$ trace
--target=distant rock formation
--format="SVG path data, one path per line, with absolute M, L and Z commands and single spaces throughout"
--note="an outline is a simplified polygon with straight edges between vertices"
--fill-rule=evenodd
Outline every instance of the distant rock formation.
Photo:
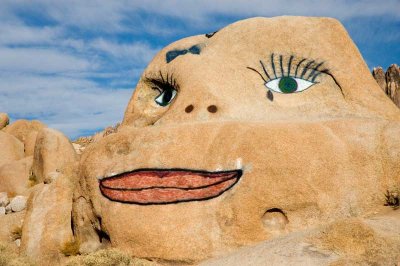
M 400 108 L 400 68 L 397 64 L 393 64 L 387 69 L 386 74 L 384 71 L 382 67 L 375 67 L 372 72 L 372 74 L 375 79 L 384 92 L 388 95 L 393 102 Z

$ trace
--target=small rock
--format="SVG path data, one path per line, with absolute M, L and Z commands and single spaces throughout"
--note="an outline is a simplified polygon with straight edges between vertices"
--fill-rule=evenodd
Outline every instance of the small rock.
M 8 204 L 5 208 L 6 214 L 11 213 L 12 212 L 11 205 L 12 204 Z
M 13 242 L 15 243 L 17 247 L 20 247 L 21 243 L 21 239 L 17 239 Z
M 7 193 L 8 192 L 0 192 L 0 207 L 4 207 L 8 205 L 9 203 L 9 199 Z
M 4 207 L 0 207 L 0 216 L 7 214 L 6 213 L 6 208 Z
M 12 211 L 14 212 L 18 212 L 24 210 L 26 208 L 27 200 L 25 196 L 17 196 L 13 198 L 10 203 Z

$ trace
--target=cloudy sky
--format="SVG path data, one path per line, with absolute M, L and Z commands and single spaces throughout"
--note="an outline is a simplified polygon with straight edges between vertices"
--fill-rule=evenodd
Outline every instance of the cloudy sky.
M 7 112 L 12 119 L 39 119 L 51 127 L 60 130 L 73 139 L 79 136 L 88 135 L 121 121 L 125 107 L 133 91 L 138 78 L 146 65 L 160 48 L 175 40 L 188 36 L 212 32 L 236 20 L 256 16 L 302 15 L 313 16 L 327 16 L 337 18 L 343 23 L 358 46 L 370 68 L 380 65 L 386 68 L 392 63 L 400 64 L 400 0 L 371 1 L 341 0 L 331 1 L 317 0 L 293 1 L 271 0 L 197 0 L 155 0 L 105 1 L 75 0 L 68 1 L 38 0 L 34 1 L 0 0 L 0 112 Z

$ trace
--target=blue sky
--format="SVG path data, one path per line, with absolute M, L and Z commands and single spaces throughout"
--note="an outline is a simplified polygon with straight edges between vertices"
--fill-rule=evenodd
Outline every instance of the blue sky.
M 269 17 L 283 15 L 324 16 L 337 18 L 344 24 L 363 55 L 370 68 L 380 65 L 386 69 L 392 63 L 400 63 L 400 0 L 370 1 L 360 1 L 340 0 L 335 1 L 311 0 L 300 1 L 264 0 L 251 1 L 247 0 L 212 0 L 198 1 L 189 0 L 105 1 L 62 1 L 40 0 L 34 1 L 0 0 L 0 112 L 7 112 L 12 119 L 39 119 L 51 127 L 60 130 L 73 139 L 79 136 L 88 135 L 121 121 L 126 106 L 141 72 L 155 54 L 164 46 L 171 42 L 187 36 L 212 32 L 237 20 L 255 16 Z

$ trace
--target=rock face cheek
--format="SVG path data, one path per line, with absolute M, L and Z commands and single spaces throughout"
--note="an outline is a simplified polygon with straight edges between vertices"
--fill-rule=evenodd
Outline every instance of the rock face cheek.
M 374 123 L 354 120 L 321 123 L 265 124 L 232 122 L 192 124 L 190 128 L 198 134 L 187 134 L 187 126 L 151 127 L 126 131 L 107 137 L 91 148 L 84 156 L 81 166 L 82 179 L 81 184 L 82 194 L 93 203 L 93 217 L 102 217 L 98 228 L 108 234 L 112 244 L 140 257 L 155 257 L 172 260 L 195 261 L 226 252 L 238 246 L 267 239 L 276 234 L 299 230 L 341 217 L 367 213 L 382 205 L 381 194 L 398 180 L 391 164 L 399 160 L 398 153 L 393 154 L 393 160 L 382 169 L 382 159 L 379 151 L 382 144 L 379 133 L 385 129 L 386 123 Z M 152 195 L 138 202 L 136 197 L 130 196 L 123 200 L 104 191 L 104 187 L 115 193 L 136 193 L 144 190 Z M 211 198 L 200 191 L 205 188 L 220 189 L 218 193 Z M 175 191 L 174 197 L 182 197 L 182 202 L 170 201 L 169 191 Z M 278 217 L 279 224 L 271 228 L 270 217 Z M 223 189 L 218 187 L 229 180 L 236 181 Z M 240 176 L 228 175 L 240 171 Z

